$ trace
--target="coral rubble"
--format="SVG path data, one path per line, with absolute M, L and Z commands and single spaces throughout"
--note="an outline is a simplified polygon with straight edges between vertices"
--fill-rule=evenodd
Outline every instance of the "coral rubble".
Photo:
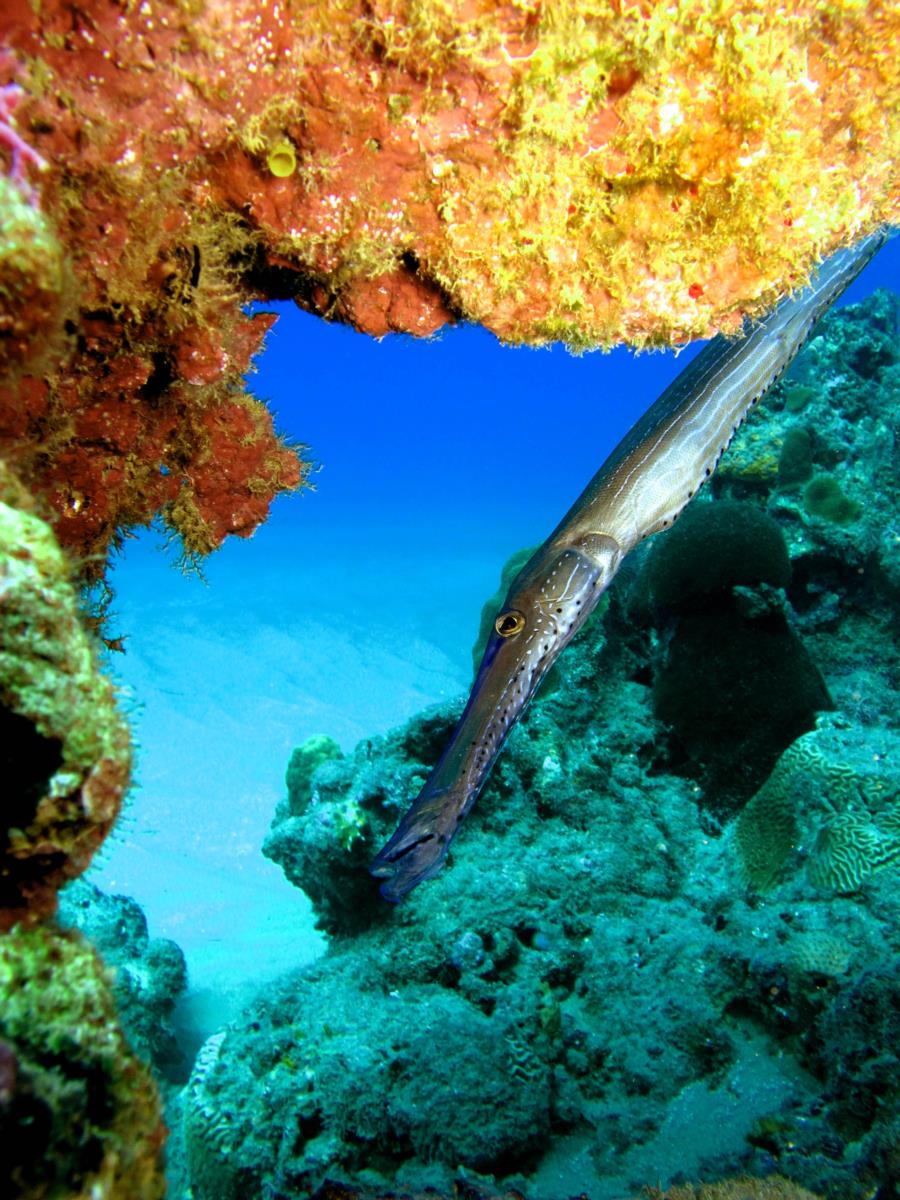
M 597 1198 L 630 1195 L 663 1173 L 671 1184 L 659 1197 L 804 1197 L 859 1200 L 897 1188 L 900 1120 L 896 1067 L 900 911 L 898 857 L 896 550 L 885 515 L 896 506 L 896 441 L 886 433 L 900 421 L 898 299 L 882 292 L 863 305 L 831 314 L 771 401 L 739 435 L 716 491 L 678 532 L 681 550 L 639 550 L 558 666 L 559 681 L 516 728 L 443 873 L 393 908 L 380 901 L 366 865 L 436 759 L 458 712 L 458 702 L 427 711 L 387 737 L 366 739 L 348 756 L 325 757 L 296 789 L 278 806 L 265 850 L 309 896 L 331 943 L 323 960 L 283 980 L 206 1044 L 186 1092 L 184 1134 L 195 1200 L 262 1192 L 295 1196 L 331 1177 L 353 1191 L 450 1189 L 459 1171 L 485 1192 L 514 1189 L 541 1200 L 586 1192 Z M 836 707 L 811 718 L 814 730 L 784 730 L 774 773 L 736 799 L 725 773 L 710 772 L 663 731 L 653 683 L 667 672 L 682 626 L 705 603 L 737 620 L 787 629 L 821 669 Z M 852 524 L 806 510 L 800 478 L 746 469 L 756 453 L 775 456 L 798 421 L 809 431 L 811 465 L 833 473 L 847 495 L 868 495 Z M 678 564 L 701 563 L 720 530 L 744 548 L 697 580 Z M 754 685 L 764 694 L 772 679 L 757 672 Z M 713 696 L 728 685 L 721 675 L 708 685 Z M 706 650 L 693 668 L 704 676 Z
M 118 1025 L 110 978 L 95 952 L 75 933 L 63 933 L 48 924 L 32 930 L 16 929 L 0 939 L 0 1192 L 20 1200 L 82 1200 L 161 1200 L 165 1190 L 160 1158 L 164 1135 L 157 1094 L 148 1070 L 132 1053 Z
M 29 252 L 20 221 L 0 262 L 0 326 L 18 331 L 2 353 L 19 357 L 44 329 L 57 350 L 52 362 L 17 371 L 0 392 L 0 446 L 14 454 L 26 484 L 48 496 L 62 543 L 102 555 L 120 529 L 161 514 L 192 554 L 205 554 L 230 533 L 247 534 L 263 519 L 272 496 L 301 482 L 304 466 L 273 432 L 269 413 L 244 391 L 242 380 L 269 320 L 243 311 L 248 300 L 292 297 L 309 309 L 379 335 L 393 329 L 427 335 L 453 316 L 481 322 L 510 342 L 669 343 L 735 325 L 802 281 L 811 264 L 840 242 L 900 215 L 895 163 L 900 151 L 897 56 L 883 53 L 900 35 L 896 5 L 842 3 L 629 5 L 610 0 L 497 5 L 445 0 L 344 0 L 260 5 L 250 0 L 167 0 L 123 7 L 106 1 L 19 3 L 1 15 L 0 161 L 45 232 Z

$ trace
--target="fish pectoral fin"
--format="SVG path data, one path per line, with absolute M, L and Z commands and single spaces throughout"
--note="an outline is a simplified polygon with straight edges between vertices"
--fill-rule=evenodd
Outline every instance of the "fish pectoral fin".
M 437 874 L 443 866 L 449 847 L 460 821 L 460 807 L 455 803 L 451 789 L 442 789 L 436 792 L 425 793 L 418 798 L 403 817 L 396 831 L 372 862 L 369 869 L 374 876 L 385 879 L 380 889 L 382 896 L 389 901 L 397 901 L 419 884 Z

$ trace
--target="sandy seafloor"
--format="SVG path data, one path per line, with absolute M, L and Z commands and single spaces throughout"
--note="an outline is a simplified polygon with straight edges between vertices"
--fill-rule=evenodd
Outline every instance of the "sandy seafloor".
M 102 889 L 135 897 L 147 913 L 151 935 L 176 939 L 186 953 L 191 986 L 181 1019 L 199 1037 L 233 1016 L 248 994 L 282 972 L 309 961 L 322 949 L 307 901 L 260 852 L 292 748 L 312 734 L 330 734 L 347 751 L 362 737 L 384 732 L 426 705 L 463 692 L 470 681 L 471 651 L 482 603 L 495 590 L 500 568 L 510 552 L 545 538 L 627 427 L 686 362 L 671 355 L 587 355 L 505 349 L 479 329 L 455 329 L 425 343 L 392 336 L 378 343 L 285 308 L 259 362 L 253 390 L 273 403 L 279 428 L 321 463 L 313 491 L 276 501 L 270 521 L 250 540 L 233 539 L 204 565 L 205 581 L 180 573 L 161 533 L 149 530 L 128 543 L 110 577 L 116 593 L 110 632 L 125 634 L 127 653 L 111 657 L 138 743 L 136 782 L 126 817 L 88 876 Z M 848 303 L 900 278 L 900 251 L 896 238 L 846 295 Z

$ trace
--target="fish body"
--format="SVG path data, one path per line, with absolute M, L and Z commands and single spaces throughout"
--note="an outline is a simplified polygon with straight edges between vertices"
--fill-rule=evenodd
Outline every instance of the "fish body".
M 829 257 L 806 289 L 782 300 L 763 320 L 747 323 L 741 337 L 715 337 L 669 386 L 614 449 L 563 519 L 513 580 L 494 625 L 466 707 L 440 759 L 394 834 L 372 862 L 371 873 L 384 879 L 381 895 L 394 902 L 440 870 L 457 829 L 476 799 L 509 732 L 524 711 L 552 664 L 589 616 L 628 553 L 645 538 L 670 526 L 711 474 L 747 413 L 791 362 L 821 316 L 850 283 L 886 239 L 881 231 Z

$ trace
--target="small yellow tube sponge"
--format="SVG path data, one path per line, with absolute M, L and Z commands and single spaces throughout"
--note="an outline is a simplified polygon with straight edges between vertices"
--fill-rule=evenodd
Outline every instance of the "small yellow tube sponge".
M 287 178 L 295 173 L 297 165 L 296 152 L 290 141 L 284 139 L 279 141 L 269 148 L 266 155 L 266 161 L 268 168 L 272 175 L 278 178 Z

